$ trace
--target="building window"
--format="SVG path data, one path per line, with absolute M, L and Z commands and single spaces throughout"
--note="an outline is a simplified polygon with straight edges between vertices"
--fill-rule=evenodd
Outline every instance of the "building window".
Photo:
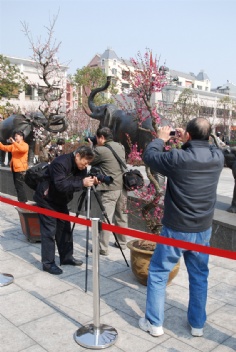
M 202 90 L 202 86 L 197 85 L 197 89 Z
M 130 77 L 130 73 L 131 72 L 122 70 L 122 79 L 124 80 L 128 80 Z
M 101 64 L 103 67 L 105 63 L 105 59 L 102 59 Z
M 116 76 L 117 74 L 117 69 L 113 68 L 112 69 L 112 74 Z
M 232 110 L 232 118 L 236 119 L 234 118 L 236 118 L 236 111 L 234 110 Z
M 28 100 L 33 100 L 33 90 L 31 85 L 26 85 L 25 90 L 25 99 Z
M 208 91 L 210 89 L 207 87 L 205 87 L 205 91 Z
M 190 88 L 192 87 L 192 82 L 190 81 L 185 81 L 185 87 Z
M 201 117 L 202 116 L 206 117 L 209 116 L 213 116 L 214 112 L 214 108 L 213 107 L 201 106 L 200 109 L 199 113 Z
M 229 116 L 229 110 L 218 108 L 216 110 L 216 116 L 220 118 L 228 118 Z
M 116 66 L 117 62 L 117 60 L 115 58 L 113 61 L 113 65 Z
M 121 88 L 122 91 L 127 94 L 130 93 L 130 84 L 126 83 L 122 83 Z

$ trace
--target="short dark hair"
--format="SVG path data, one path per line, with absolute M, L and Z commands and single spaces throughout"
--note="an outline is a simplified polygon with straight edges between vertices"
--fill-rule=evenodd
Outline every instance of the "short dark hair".
M 113 135 L 111 130 L 109 129 L 111 128 L 105 127 L 101 127 L 100 129 L 99 127 L 96 133 L 96 136 L 99 137 L 103 136 L 107 141 L 109 138 L 109 140 L 113 139 Z
M 93 159 L 95 154 L 94 153 L 92 149 L 88 146 L 84 146 L 84 145 L 79 147 L 73 152 L 76 157 L 77 153 L 78 155 L 79 153 L 81 158 L 86 158 L 87 160 L 91 160 Z
M 187 131 L 190 135 L 192 140 L 209 140 L 209 139 L 211 132 L 211 126 L 209 122 L 209 121 L 204 118 L 197 117 L 188 122 L 186 129 L 186 133 Z
M 14 131 L 13 134 L 13 138 L 16 134 L 22 136 L 24 140 L 24 135 L 23 131 Z

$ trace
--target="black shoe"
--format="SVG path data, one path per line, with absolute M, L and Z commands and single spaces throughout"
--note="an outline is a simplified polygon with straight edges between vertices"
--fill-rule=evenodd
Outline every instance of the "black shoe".
M 51 274 L 55 275 L 59 275 L 63 273 L 63 272 L 54 262 L 53 264 L 46 266 L 47 265 L 43 265 L 43 271 L 45 271 Z
M 68 265 L 77 266 L 81 266 L 83 263 L 83 261 L 75 259 L 76 258 L 73 257 L 69 258 L 65 260 L 61 261 L 61 263 L 59 264 L 64 265 Z

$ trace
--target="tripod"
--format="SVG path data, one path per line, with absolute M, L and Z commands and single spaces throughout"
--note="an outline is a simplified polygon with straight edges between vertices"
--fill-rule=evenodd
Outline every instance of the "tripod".
M 107 214 L 105 208 L 102 203 L 101 199 L 94 186 L 90 187 L 87 187 L 87 192 L 85 188 L 78 199 L 78 208 L 76 213 L 76 217 L 78 217 L 82 208 L 85 199 L 86 197 L 86 219 L 90 219 L 91 194 L 91 189 L 93 190 L 96 200 L 101 210 L 103 216 L 106 220 L 108 224 L 111 224 Z M 87 292 L 87 288 L 88 268 L 88 262 L 89 232 L 89 228 L 87 225 L 86 234 L 86 262 L 85 283 L 85 292 Z M 129 265 L 122 249 L 115 233 L 113 232 L 112 232 L 114 236 L 118 249 L 119 248 L 126 263 L 127 267 L 129 267 Z M 75 223 L 73 223 L 72 232 L 73 233 L 75 225 Z

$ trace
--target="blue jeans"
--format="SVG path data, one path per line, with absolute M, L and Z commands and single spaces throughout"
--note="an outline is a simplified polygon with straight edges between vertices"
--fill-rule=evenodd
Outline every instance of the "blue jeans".
M 208 266 L 209 255 L 202 253 L 160 244 L 158 244 L 151 259 L 148 276 L 147 291 L 146 312 L 145 316 L 153 326 L 162 326 L 164 319 L 164 312 L 165 294 L 166 286 L 170 272 L 183 254 L 189 277 L 189 293 L 188 316 L 188 320 L 190 325 L 195 328 L 203 328 L 206 318 L 206 308 L 208 280 L 209 271 Z M 163 225 L 161 236 L 209 246 L 212 227 L 203 232 L 193 233 L 186 233 L 174 231 L 164 226 Z

